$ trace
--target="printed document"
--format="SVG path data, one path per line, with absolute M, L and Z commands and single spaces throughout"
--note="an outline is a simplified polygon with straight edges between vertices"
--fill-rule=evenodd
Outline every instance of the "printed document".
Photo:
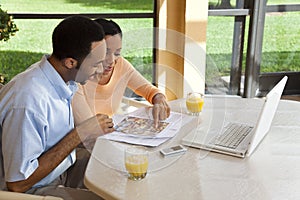
M 157 128 L 154 127 L 154 123 L 152 115 L 152 107 L 144 107 L 126 115 L 117 115 L 113 116 L 115 127 L 115 131 L 109 134 L 102 136 L 104 138 L 116 141 L 153 147 L 162 144 L 176 135 L 180 129 L 180 128 L 193 119 L 191 116 L 184 114 L 175 112 L 171 112 L 169 117 L 166 120 L 160 121 Z

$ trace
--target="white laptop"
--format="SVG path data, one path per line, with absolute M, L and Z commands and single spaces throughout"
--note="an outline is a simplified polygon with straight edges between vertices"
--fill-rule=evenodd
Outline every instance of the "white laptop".
M 258 119 L 255 119 L 254 124 L 244 123 L 232 121 L 223 121 L 221 127 L 217 132 L 214 128 L 214 122 L 216 127 L 220 120 L 213 120 L 208 127 L 206 122 L 205 124 L 205 115 L 203 115 L 203 122 L 199 125 L 200 129 L 198 128 L 187 135 L 182 139 L 182 144 L 189 146 L 234 156 L 241 157 L 250 156 L 262 140 L 269 130 L 274 116 L 278 106 L 280 99 L 288 78 L 286 75 L 280 82 L 276 84 L 274 88 L 269 92 L 265 98 L 261 109 L 258 115 Z M 249 111 L 243 111 L 243 106 L 240 113 L 238 117 L 246 119 Z M 243 99 L 245 102 L 258 99 Z M 214 115 L 219 115 L 218 112 Z M 233 110 L 233 115 L 235 114 Z

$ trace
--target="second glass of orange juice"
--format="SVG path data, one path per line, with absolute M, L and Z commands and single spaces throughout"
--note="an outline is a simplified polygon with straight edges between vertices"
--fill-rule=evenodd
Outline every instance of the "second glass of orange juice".
M 204 102 L 204 95 L 198 92 L 191 92 L 187 94 L 186 101 L 186 106 L 189 113 L 189 114 L 194 115 L 196 116 L 200 114 L 202 110 Z

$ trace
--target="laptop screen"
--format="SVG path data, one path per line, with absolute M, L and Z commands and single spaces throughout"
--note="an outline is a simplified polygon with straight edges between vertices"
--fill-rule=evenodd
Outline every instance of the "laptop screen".
M 287 81 L 287 76 L 285 76 L 267 95 L 265 101 L 264 105 L 261 112 L 256 129 L 249 147 L 247 154 L 247 156 L 250 156 L 269 130 L 273 119 L 277 109 L 281 96 Z

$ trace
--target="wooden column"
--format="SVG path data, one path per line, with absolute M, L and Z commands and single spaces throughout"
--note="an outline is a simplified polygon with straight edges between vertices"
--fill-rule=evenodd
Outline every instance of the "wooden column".
M 185 54 L 184 75 L 185 79 L 184 84 L 184 96 L 191 91 L 198 91 L 204 94 L 205 88 L 205 82 L 206 60 L 206 34 L 207 28 L 208 6 L 208 0 L 188 0 L 186 4 L 186 29 L 185 33 L 186 37 L 185 44 Z
M 205 78 L 205 51 L 206 31 L 208 7 L 208 0 L 188 0 L 157 0 L 158 11 L 157 38 L 157 65 L 156 76 L 157 84 L 160 89 L 164 90 L 167 96 L 168 100 L 171 100 L 184 97 L 188 91 L 194 90 L 204 92 Z
M 158 53 L 157 60 L 158 58 L 157 75 L 158 85 L 163 87 L 167 96 L 168 100 L 171 100 L 183 97 L 183 83 L 184 61 L 184 48 L 185 40 L 184 42 L 185 24 L 185 0 L 160 0 L 159 7 L 159 28 L 158 32 L 159 36 Z

